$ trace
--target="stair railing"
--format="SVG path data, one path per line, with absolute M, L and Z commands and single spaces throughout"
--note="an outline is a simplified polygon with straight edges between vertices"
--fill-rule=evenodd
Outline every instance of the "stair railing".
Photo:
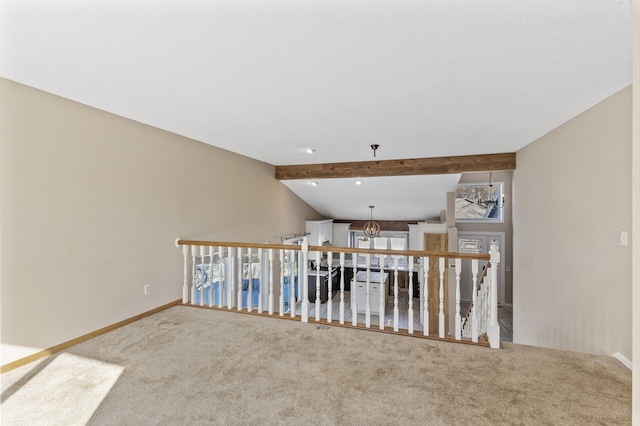
M 346 325 L 350 305 L 352 326 L 389 332 L 415 334 L 414 317 L 413 271 L 423 272 L 419 294 L 418 309 L 422 309 L 422 335 L 430 337 L 430 326 L 437 323 L 437 338 L 447 340 L 479 342 L 484 335 L 490 346 L 496 348 L 500 345 L 500 330 L 497 318 L 497 270 L 500 257 L 497 245 L 492 245 L 490 254 L 402 250 L 363 249 L 328 246 L 309 246 L 305 237 L 301 245 L 182 240 L 176 239 L 176 246 L 182 246 L 184 261 L 182 292 L 182 304 L 251 312 L 257 310 L 258 314 L 283 317 L 288 312 L 292 318 L 299 318 L 303 322 L 325 322 L 329 324 Z M 460 308 L 461 259 L 472 259 L 473 300 L 469 314 L 462 320 Z M 449 270 L 455 273 L 455 304 L 453 336 L 447 334 L 448 281 L 446 277 Z M 400 271 L 408 271 L 409 280 L 405 327 L 401 327 L 398 276 Z M 334 283 L 321 282 L 334 268 L 339 271 L 339 286 L 334 291 Z M 310 269 L 308 252 L 321 252 L 316 259 L 327 259 L 314 270 Z M 479 260 L 489 262 L 479 286 L 477 276 Z M 315 278 L 315 292 L 309 295 L 309 274 Z M 388 320 L 386 314 L 388 296 L 393 297 Z M 345 283 L 346 272 L 351 269 L 354 279 Z M 437 312 L 430 313 L 430 296 L 435 298 L 431 306 L 437 306 Z M 430 276 L 429 265 L 433 265 L 435 277 Z M 347 285 L 349 297 L 345 297 Z M 322 266 L 329 271 L 321 271 Z

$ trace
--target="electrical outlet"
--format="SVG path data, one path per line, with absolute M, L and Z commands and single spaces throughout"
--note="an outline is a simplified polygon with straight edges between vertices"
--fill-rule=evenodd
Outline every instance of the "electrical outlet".
M 145 286 L 144 284 L 143 290 L 144 288 L 144 293 L 145 295 L 150 293 L 150 284 L 146 284 Z
M 624 246 L 628 246 L 628 232 L 626 231 L 621 231 L 620 236 L 620 245 Z

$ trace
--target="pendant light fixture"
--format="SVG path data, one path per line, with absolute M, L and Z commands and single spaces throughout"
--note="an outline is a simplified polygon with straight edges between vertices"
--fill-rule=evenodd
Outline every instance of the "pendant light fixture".
M 366 222 L 363 228 L 364 235 L 369 238 L 375 238 L 379 236 L 381 231 L 380 226 L 378 223 L 373 220 L 373 210 L 374 206 L 369 206 L 369 207 L 371 211 L 370 221 Z
M 485 207 L 490 210 L 494 208 L 501 209 L 504 205 L 504 196 L 498 191 L 494 191 L 494 185 L 492 179 L 492 172 L 490 172 L 489 179 L 489 192 L 484 199 L 480 196 L 477 203 L 481 206 Z

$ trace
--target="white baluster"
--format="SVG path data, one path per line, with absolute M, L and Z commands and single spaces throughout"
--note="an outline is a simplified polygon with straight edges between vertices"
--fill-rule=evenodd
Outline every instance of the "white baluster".
M 441 257 L 439 259 L 440 287 L 439 290 L 439 337 L 444 339 L 445 335 L 445 325 L 444 302 L 444 287 L 445 265 L 445 258 Z
M 490 261 L 491 265 L 490 274 L 490 303 L 489 308 L 491 315 L 488 330 L 489 343 L 491 348 L 500 348 L 500 328 L 498 320 L 498 265 L 500 261 L 500 254 L 497 244 L 492 244 L 490 251 Z
M 344 278 L 344 274 L 345 266 L 344 268 L 345 260 L 345 253 L 340 251 L 340 269 L 341 273 L 340 284 L 340 324 L 345 324 L 345 312 L 344 291 L 345 287 Z
M 303 285 L 301 310 L 302 322 L 309 322 L 309 309 L 310 311 L 308 280 L 308 241 L 307 237 L 303 237 L 302 250 L 303 256 L 302 273 Z
M 263 313 L 263 290 L 265 281 L 264 276 L 264 270 L 262 262 L 263 262 L 263 249 L 258 247 L 258 255 L 259 263 L 258 261 L 259 266 L 258 270 L 259 275 L 258 286 L 258 313 Z
M 455 325 L 455 340 L 461 340 L 462 336 L 462 326 L 460 302 L 460 287 L 461 265 L 461 259 L 456 257 L 455 262 L 456 284 L 456 302 Z
M 232 247 L 227 247 L 227 270 L 229 273 L 227 276 L 227 308 L 232 310 L 235 305 L 234 295 L 235 293 L 235 258 L 233 254 L 234 251 Z
M 186 304 L 189 300 L 189 289 L 188 282 L 189 278 L 188 267 L 188 262 L 189 246 L 183 245 L 184 268 L 183 271 L 183 288 L 182 303 Z
M 295 291 L 296 287 L 295 280 L 296 274 L 295 276 L 294 265 L 295 265 L 294 256 L 297 258 L 297 251 L 291 250 L 289 252 L 289 284 L 290 282 L 289 288 L 290 296 L 289 300 L 290 308 L 290 314 L 291 318 L 295 318 L 296 314 L 295 315 L 297 301 L 295 295 Z M 297 286 L 299 287 L 300 282 Z M 303 292 L 299 292 L 299 294 Z
M 478 259 L 472 259 L 472 295 L 471 318 L 471 337 L 472 341 L 477 343 L 479 335 L 478 332 L 477 305 L 478 301 L 477 296 L 478 289 L 477 286 L 478 264 Z
M 485 289 L 484 302 L 485 309 L 484 307 L 485 314 L 484 323 L 484 333 L 487 334 L 488 332 L 488 325 L 490 321 L 491 309 L 490 301 L 491 295 L 491 282 L 490 271 L 488 271 L 485 277 L 484 282 Z M 489 265 L 486 266 L 489 268 Z
M 269 294 L 268 309 L 269 315 L 273 315 L 274 311 L 274 307 L 273 278 L 273 249 L 268 249 L 269 269 Z
M 483 319 L 482 320 L 484 310 L 483 309 L 483 279 L 481 279 L 477 296 L 477 306 L 476 313 L 478 325 L 478 334 L 480 335 L 485 331 L 482 331 L 482 327 Z
M 240 312 L 243 308 L 243 273 L 242 248 L 238 246 L 237 251 L 237 260 L 238 266 L 237 268 L 238 272 L 237 276 L 238 276 L 237 282 L 238 282 L 238 298 L 237 305 Z
M 480 315 L 480 334 L 486 334 L 486 327 L 488 314 L 487 305 L 487 291 L 488 287 L 487 282 L 487 278 L 486 273 L 482 279 L 481 287 L 479 311 Z
M 195 286 L 196 282 L 196 247 L 194 244 L 192 247 L 191 245 L 192 267 L 192 273 L 191 294 L 191 304 L 195 306 L 196 296 L 196 290 Z
M 423 310 L 423 336 L 429 336 L 430 329 L 429 298 L 429 290 L 428 286 L 429 282 L 429 257 L 424 256 L 423 259 L 423 274 L 424 274 L 422 290 L 424 303 Z
M 366 328 L 370 328 L 371 324 L 371 317 L 370 294 L 370 272 L 371 256 L 368 252 L 366 255 L 366 290 L 365 313 L 365 324 Z
M 218 246 L 218 304 L 218 308 L 222 309 L 223 302 L 222 298 L 223 292 L 225 275 L 224 266 L 224 253 L 222 249 L 222 246 Z
M 247 308 L 248 312 L 253 312 L 253 273 L 252 262 L 253 250 L 250 246 L 248 249 L 248 285 L 247 304 Z
M 328 276 L 328 290 L 327 313 L 327 322 L 330 323 L 332 322 L 332 296 L 333 298 L 332 289 L 332 270 L 333 256 L 332 252 L 328 252 L 327 257 L 329 275 Z
M 490 279 L 489 275 L 485 275 L 483 282 L 483 313 L 484 311 L 483 320 L 483 334 L 487 334 L 487 326 L 489 322 L 490 308 L 489 300 L 490 296 Z
M 358 284 L 357 277 L 357 255 L 355 252 L 353 255 L 353 278 L 350 289 L 352 316 L 352 325 L 356 327 L 358 323 L 357 300 L 357 288 Z
M 386 309 L 385 303 L 386 297 L 386 293 L 388 290 L 387 285 L 384 279 L 384 267 L 386 255 L 382 254 L 379 257 L 380 273 L 380 277 L 379 290 L 380 294 L 379 315 L 379 329 L 384 330 L 385 326 L 384 321 L 385 323 Z
M 213 264 L 214 248 L 213 246 L 209 246 L 209 251 L 208 249 L 210 261 L 209 266 L 209 286 L 210 290 L 209 307 L 213 307 L 214 305 L 214 297 Z
M 284 290 L 284 265 L 285 263 L 284 250 L 280 248 L 279 252 L 280 268 L 280 285 L 279 308 L 279 312 L 280 316 L 284 316 L 284 301 L 285 297 Z
M 409 275 L 408 300 L 408 334 L 414 334 L 414 323 L 413 300 L 413 277 L 414 257 L 410 255 L 408 259 Z
M 315 306 L 315 320 L 318 321 L 320 320 L 320 310 L 321 306 L 320 293 L 321 286 L 320 275 L 320 263 L 319 259 L 321 258 L 321 252 L 316 252 L 318 260 L 316 264 L 316 276 L 315 287 L 316 291 Z
M 201 267 L 200 269 L 201 273 L 200 288 L 199 293 L 200 291 L 200 306 L 204 306 L 205 292 L 205 246 L 200 246 L 199 250 L 201 261 Z
M 394 313 L 393 328 L 394 332 L 399 332 L 399 316 L 398 295 L 399 291 L 398 284 L 398 279 L 399 257 L 397 256 L 393 256 L 394 268 Z

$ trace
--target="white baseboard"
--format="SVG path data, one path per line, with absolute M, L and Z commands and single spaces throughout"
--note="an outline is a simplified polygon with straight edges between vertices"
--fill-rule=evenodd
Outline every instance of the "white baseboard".
M 619 361 L 626 367 L 630 370 L 632 371 L 632 362 L 619 352 L 614 354 L 611 356 L 615 358 Z

